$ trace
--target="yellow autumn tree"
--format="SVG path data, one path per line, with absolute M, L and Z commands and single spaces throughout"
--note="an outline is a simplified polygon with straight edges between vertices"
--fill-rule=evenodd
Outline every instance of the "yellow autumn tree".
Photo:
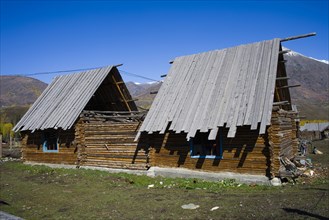
M 9 141 L 10 137 L 14 137 L 14 132 L 12 131 L 13 127 L 14 126 L 10 123 L 1 123 L 0 127 L 2 135 L 3 135 L 3 140 L 8 141 Z

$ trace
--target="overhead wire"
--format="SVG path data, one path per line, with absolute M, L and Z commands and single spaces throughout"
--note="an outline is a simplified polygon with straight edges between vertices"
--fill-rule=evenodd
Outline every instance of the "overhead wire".
M 44 75 L 48 75 L 62 73 L 68 73 L 73 72 L 84 71 L 93 69 L 104 68 L 102 67 L 93 67 L 89 68 L 83 68 L 67 70 L 50 71 L 44 72 L 40 72 L 25 74 L 9 74 L 8 75 L 25 76 L 29 76 Z M 120 69 L 118 69 L 121 74 L 126 75 L 143 79 L 149 80 L 153 82 L 163 82 L 160 80 L 158 80 L 140 75 L 139 74 L 133 73 Z M 144 108 L 143 108 L 140 106 L 136 106 L 143 110 L 149 110 Z
M 103 67 L 99 67 L 83 68 L 67 70 L 50 71 L 44 72 L 40 72 L 24 74 L 1 74 L 4 75 L 8 75 L 25 76 L 29 76 L 44 75 L 48 75 L 62 73 L 76 72 L 80 71 L 84 71 L 94 69 L 103 68 L 104 66 Z M 120 73 L 121 73 L 124 75 L 132 76 L 135 77 L 152 81 L 153 82 L 161 82 L 161 80 L 153 79 L 154 78 L 145 77 L 145 76 L 134 73 L 129 72 L 122 69 L 119 69 Z

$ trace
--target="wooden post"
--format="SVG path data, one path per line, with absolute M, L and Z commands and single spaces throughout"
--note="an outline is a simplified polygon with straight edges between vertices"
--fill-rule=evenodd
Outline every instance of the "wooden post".
M 2 134 L 0 134 L 0 158 L 2 158 Z
M 12 150 L 12 145 L 13 145 L 12 141 L 13 143 L 12 137 L 9 133 L 10 143 L 9 141 L 10 145 L 9 143 L 10 150 Z

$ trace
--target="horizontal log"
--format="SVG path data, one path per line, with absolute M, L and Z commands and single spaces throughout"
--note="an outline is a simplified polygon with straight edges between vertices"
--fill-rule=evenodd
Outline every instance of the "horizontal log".
M 280 51 L 279 54 L 285 54 L 291 52 L 291 50 L 282 50 L 284 51 Z
M 316 32 L 314 32 L 310 33 L 301 35 L 294 36 L 281 39 L 280 42 L 282 42 L 298 39 L 308 37 L 315 36 L 316 34 Z
M 297 84 L 299 85 L 290 85 L 279 87 L 276 88 L 278 89 L 283 89 L 288 88 L 299 87 L 302 85 Z
M 290 79 L 290 77 L 277 77 L 276 80 L 286 80 Z
M 105 154 L 97 153 L 93 152 L 95 153 L 87 153 L 87 159 L 92 158 L 102 158 L 106 160 L 118 159 L 119 160 L 123 159 L 127 159 L 127 161 L 132 161 L 132 159 L 136 160 L 145 159 L 147 158 L 147 155 L 144 154 L 144 155 L 139 154 L 135 156 L 134 154 L 130 155 L 126 154 Z

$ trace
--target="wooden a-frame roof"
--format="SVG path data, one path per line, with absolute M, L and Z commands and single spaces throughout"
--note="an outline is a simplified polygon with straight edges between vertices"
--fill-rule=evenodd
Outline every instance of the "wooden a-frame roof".
M 79 116 L 82 110 L 127 111 L 136 111 L 137 108 L 128 91 L 124 83 L 116 66 L 108 66 L 102 68 L 90 70 L 78 73 L 59 76 L 52 81 L 13 129 L 14 131 L 35 130 L 42 130 L 50 128 L 60 128 L 64 130 L 70 129 Z
M 270 125 L 272 109 L 274 99 L 275 87 L 278 66 L 279 54 L 281 48 L 280 39 L 269 40 L 220 50 L 216 50 L 187 56 L 178 57 L 174 60 L 169 72 L 152 105 L 136 137 L 136 140 L 142 132 L 147 132 L 150 134 L 156 132 L 163 133 L 168 130 L 178 133 L 185 132 L 188 140 L 193 138 L 197 132 L 209 132 L 208 140 L 215 140 L 219 127 L 224 127 L 229 128 L 228 137 L 234 137 L 238 126 L 251 126 L 251 130 L 259 129 L 261 134 L 265 133 L 267 125 Z

